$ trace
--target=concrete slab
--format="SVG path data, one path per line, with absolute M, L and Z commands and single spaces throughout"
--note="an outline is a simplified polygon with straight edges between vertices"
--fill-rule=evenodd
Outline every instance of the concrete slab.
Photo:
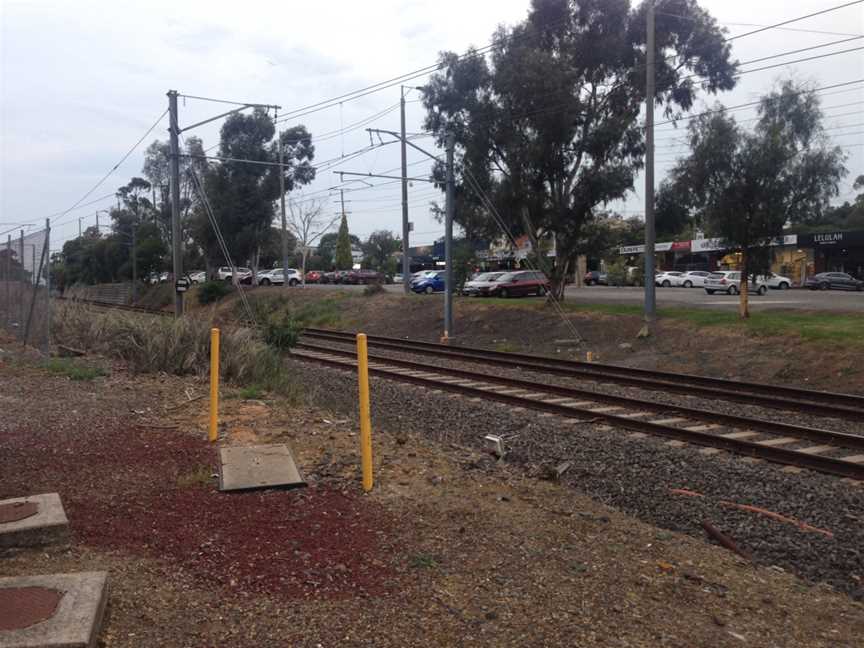
M 25 628 L 0 631 L 0 648 L 93 648 L 97 646 L 107 599 L 107 572 L 82 572 L 78 573 L 0 578 L 0 589 L 45 588 L 63 593 L 59 603 L 51 616 L 45 620 Z
M 0 506 L 12 505 L 12 511 L 18 506 L 31 508 L 34 503 L 37 511 L 17 520 L 14 515 L 3 517 L 11 521 L 0 522 L 0 548 L 41 546 L 49 544 L 67 542 L 69 537 L 68 521 L 58 493 L 49 493 L 0 501 Z
M 226 491 L 261 488 L 282 487 L 299 487 L 306 486 L 306 482 L 301 478 L 287 444 L 271 444 L 267 445 L 224 447 L 220 449 L 220 491 Z

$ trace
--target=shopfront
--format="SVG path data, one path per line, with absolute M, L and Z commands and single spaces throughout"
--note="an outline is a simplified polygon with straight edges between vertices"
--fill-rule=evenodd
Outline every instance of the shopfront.
M 798 235 L 798 249 L 810 251 L 810 266 L 808 274 L 814 274 L 822 272 L 844 272 L 859 278 L 864 278 L 864 230 L 852 230 Z

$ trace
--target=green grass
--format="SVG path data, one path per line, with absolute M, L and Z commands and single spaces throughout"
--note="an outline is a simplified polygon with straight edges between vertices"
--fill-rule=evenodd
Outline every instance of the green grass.
M 80 364 L 68 358 L 52 358 L 43 364 L 43 367 L 52 374 L 63 375 L 72 380 L 79 381 L 89 381 L 101 376 L 106 376 L 107 372 L 100 368 Z
M 749 320 L 740 319 L 736 310 L 728 311 L 700 308 L 666 308 L 658 310 L 658 316 L 662 319 L 686 322 L 697 328 L 719 327 L 734 331 L 740 331 L 759 336 L 799 336 L 805 340 L 817 343 L 841 343 L 864 348 L 864 316 L 853 314 L 772 310 L 768 311 L 752 311 Z M 566 312 L 580 312 L 610 315 L 642 317 L 642 305 L 576 303 L 565 301 L 562 306 Z M 538 310 L 546 307 L 540 300 L 523 300 L 492 298 L 483 300 L 478 303 L 517 308 Z
M 177 486 L 182 489 L 203 486 L 207 486 L 211 483 L 213 470 L 210 466 L 200 465 L 190 472 L 185 474 L 179 475 L 177 479 Z
M 429 569 L 437 567 L 438 563 L 433 555 L 419 553 L 421 554 L 416 554 L 409 557 L 409 566 L 416 569 Z
M 249 385 L 238 390 L 228 395 L 228 396 L 245 400 L 260 400 L 264 395 L 264 389 L 258 385 Z

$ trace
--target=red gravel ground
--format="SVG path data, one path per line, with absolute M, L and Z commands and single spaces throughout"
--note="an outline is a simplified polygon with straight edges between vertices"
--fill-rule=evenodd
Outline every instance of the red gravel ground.
M 371 557 L 379 553 L 387 522 L 380 507 L 360 497 L 322 487 L 223 494 L 207 483 L 215 465 L 215 449 L 204 441 L 175 431 L 108 425 L 58 435 L 15 425 L 0 442 L 0 453 L 14 458 L 13 471 L 0 482 L 0 498 L 52 491 L 60 491 L 76 541 L 94 547 L 160 559 L 188 573 L 207 586 L 219 586 L 238 593 L 274 594 L 292 598 L 342 598 L 386 592 L 392 574 Z

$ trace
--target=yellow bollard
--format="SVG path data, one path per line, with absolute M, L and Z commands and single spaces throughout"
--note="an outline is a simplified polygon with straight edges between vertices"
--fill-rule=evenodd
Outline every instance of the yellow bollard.
M 363 489 L 366 493 L 373 489 L 373 475 L 371 429 L 369 381 L 368 364 L 367 337 L 361 333 L 357 335 L 357 352 L 360 416 L 360 431 L 362 474 Z
M 219 390 L 220 330 L 217 328 L 211 328 L 210 379 L 210 400 L 209 423 L 209 442 L 216 442 L 218 435 L 218 408 Z
M 588 363 L 592 363 L 593 361 L 593 353 L 590 351 L 589 350 L 586 354 L 586 360 Z

